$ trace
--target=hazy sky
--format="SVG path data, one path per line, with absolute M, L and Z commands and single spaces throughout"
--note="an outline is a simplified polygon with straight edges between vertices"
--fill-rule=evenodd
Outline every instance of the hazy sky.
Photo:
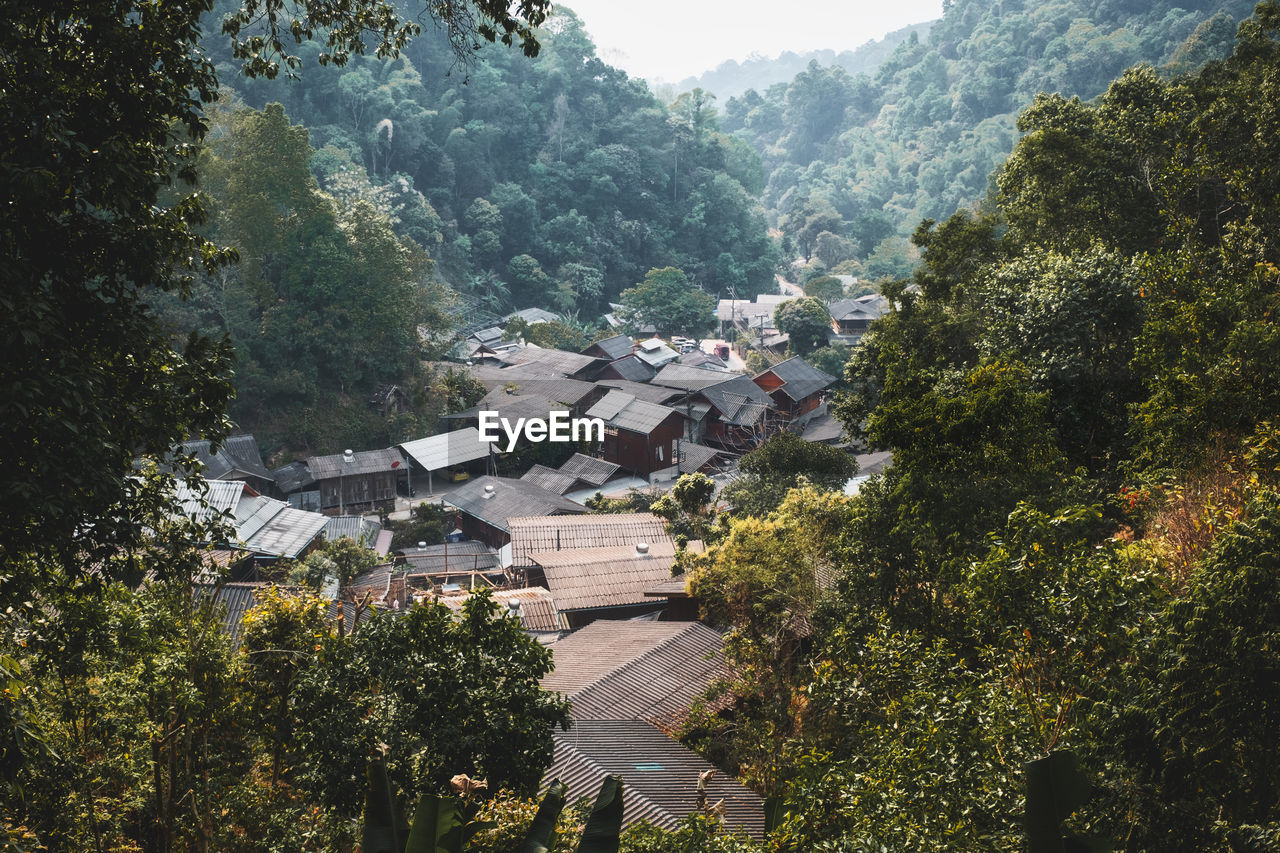
M 830 0 L 709 0 L 569 0 L 564 5 L 573 10 L 584 23 L 602 59 L 636 76 L 675 82 L 713 68 L 728 59 L 742 60 L 752 53 L 773 57 L 786 50 L 851 49 L 899 28 L 941 17 L 942 0 L 896 0 L 837 2 Z

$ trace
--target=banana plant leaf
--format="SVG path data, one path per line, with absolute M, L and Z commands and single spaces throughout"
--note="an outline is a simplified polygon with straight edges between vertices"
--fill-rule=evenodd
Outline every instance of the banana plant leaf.
M 424 793 L 418 803 L 404 853 L 461 853 L 464 839 L 463 834 L 464 820 L 457 798 Z
M 374 758 L 367 765 L 367 784 L 365 802 L 365 814 L 361 837 L 361 846 L 363 853 L 403 853 L 408 830 L 401 810 L 397 805 L 385 764 L 381 758 Z
M 623 789 L 621 776 L 611 773 L 605 779 L 589 818 L 576 853 L 617 853 L 620 846 L 620 839 L 623 816 Z
M 566 803 L 568 789 L 566 784 L 557 779 L 552 782 L 543 798 L 527 833 L 516 853 L 548 853 L 554 842 L 557 821 Z

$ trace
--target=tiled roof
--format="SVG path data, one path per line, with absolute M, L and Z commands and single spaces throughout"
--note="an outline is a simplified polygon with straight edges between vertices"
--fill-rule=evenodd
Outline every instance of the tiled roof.
M 811 365 L 797 356 L 781 362 L 758 375 L 771 373 L 784 383 L 778 390 L 794 401 L 798 401 L 822 390 L 836 381 L 834 377 Z
M 576 482 L 576 478 L 560 471 L 541 464 L 535 464 L 519 479 L 523 481 L 533 483 L 557 494 L 562 495 L 572 489 Z
M 618 464 L 591 457 L 581 453 L 576 453 L 560 467 L 559 472 L 570 476 L 579 481 L 591 486 L 601 486 L 621 468 Z
M 514 517 L 541 516 L 569 513 L 586 513 L 584 507 L 534 484 L 510 478 L 483 476 L 467 483 L 445 496 L 444 502 L 498 529 L 508 530 L 508 519 Z M 487 498 L 485 486 L 492 486 L 493 490 Z
M 722 634 L 699 622 L 651 622 L 624 620 L 597 620 L 552 645 L 554 670 L 541 681 L 544 689 L 562 693 L 570 700 L 572 719 L 634 719 L 660 723 L 680 716 L 718 680 L 725 676 Z
M 473 426 L 460 429 L 404 443 L 398 446 L 401 451 L 428 471 L 434 471 L 482 458 L 490 455 L 491 443 L 481 441 L 478 430 Z
M 396 447 L 376 450 L 354 452 L 351 462 L 344 461 L 344 453 L 308 458 L 307 463 L 312 477 L 317 481 L 347 476 L 370 474 L 392 470 L 403 464 L 403 457 Z
M 621 391 L 612 390 L 586 412 L 586 417 L 598 417 L 603 419 L 607 425 L 637 433 L 647 434 L 660 425 L 673 415 L 681 415 L 677 410 L 660 405 L 643 401 Z
M 508 519 L 511 541 L 513 567 L 526 568 L 533 565 L 529 557 L 533 553 L 577 549 L 627 546 L 632 547 L 639 542 L 649 543 L 651 547 L 657 543 L 673 543 L 666 531 L 664 520 L 650 513 L 627 513 L 545 517 L 513 517 Z
M 644 591 L 670 577 L 676 549 L 670 542 L 649 543 L 648 554 L 639 553 L 635 543 L 620 546 L 539 552 L 530 554 L 530 559 L 540 567 L 561 611 L 619 606 L 646 603 Z
M 568 732 L 556 731 L 553 763 L 544 775 L 544 787 L 556 778 L 566 783 L 570 800 L 596 797 L 606 774 L 620 774 L 623 780 L 623 826 L 643 821 L 668 830 L 697 810 L 697 784 L 699 775 L 715 768 L 709 762 L 648 724 L 639 721 L 589 720 L 576 723 Z M 763 803 L 760 797 L 720 771 L 716 772 L 707 785 L 707 800 L 711 805 L 724 800 L 725 812 L 724 825 L 729 831 L 744 831 L 756 839 L 764 836 Z
M 633 346 L 633 339 L 624 333 L 596 341 L 584 349 L 584 354 L 590 349 L 597 349 L 611 360 L 619 359 L 631 353 Z

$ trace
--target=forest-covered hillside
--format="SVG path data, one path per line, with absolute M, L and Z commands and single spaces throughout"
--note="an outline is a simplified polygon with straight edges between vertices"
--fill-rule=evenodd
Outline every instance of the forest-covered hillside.
M 1055 0 L 1051 2 L 954 0 L 925 38 L 911 36 L 875 72 L 854 76 L 837 67 L 813 63 L 788 84 L 723 100 L 722 130 L 749 142 L 761 155 L 768 175 L 764 203 L 802 257 L 818 257 L 828 269 L 848 260 L 845 271 L 874 278 L 908 273 L 916 255 L 905 239 L 923 218 L 940 219 L 987 196 L 988 178 L 1010 152 L 1018 136 L 1014 118 L 1040 91 L 1094 98 L 1126 67 L 1145 62 L 1168 74 L 1189 71 L 1230 51 L 1237 23 L 1253 11 L 1250 0 L 1136 3 L 1095 0 Z
M 698 88 L 714 93 L 720 103 L 742 95 L 749 89 L 764 91 L 778 83 L 788 83 L 812 62 L 825 66 L 839 66 L 852 76 L 860 73 L 873 74 L 895 49 L 914 32 L 922 39 L 927 37 L 932 21 L 903 27 L 853 49 L 831 49 L 797 52 L 785 51 L 776 57 L 750 57 L 742 61 L 728 60 L 701 74 L 683 79 L 674 87 L 676 92 L 689 91 Z

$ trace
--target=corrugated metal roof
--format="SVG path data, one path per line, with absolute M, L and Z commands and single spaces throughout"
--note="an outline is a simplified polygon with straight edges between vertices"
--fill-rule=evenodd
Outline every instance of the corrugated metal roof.
M 444 502 L 498 529 L 508 530 L 508 518 L 586 512 L 584 507 L 532 483 L 503 477 L 483 476 L 467 483 L 444 497 Z M 486 497 L 485 486 L 494 486 L 491 497 Z
M 486 402 L 466 410 L 445 416 L 450 419 L 460 420 L 478 418 L 481 411 L 492 411 L 513 424 L 520 418 L 531 418 L 548 419 L 552 411 L 568 411 L 569 407 L 565 404 L 553 401 L 541 395 L 534 394 L 522 395 L 497 395 Z
M 740 375 L 701 389 L 698 393 L 717 410 L 724 421 L 741 426 L 753 426 L 772 405 L 772 401 L 765 392 L 749 378 Z
M 487 404 L 517 395 L 534 395 L 555 402 L 574 407 L 597 390 L 594 383 L 568 378 L 537 378 L 526 376 L 514 376 L 501 386 L 491 389 L 481 401 L 478 407 L 482 409 L 492 408 Z
M 195 595 L 204 597 L 213 596 L 215 607 L 221 608 L 222 628 L 235 646 L 239 646 L 243 637 L 243 620 L 246 613 L 258 603 L 257 594 L 261 591 L 277 585 L 267 582 L 229 583 L 216 586 L 196 587 Z M 365 622 L 373 612 L 367 607 L 356 621 L 356 610 L 352 605 L 331 601 L 328 606 L 328 618 L 335 621 L 341 613 L 347 632 L 353 631 L 357 624 Z M 302 590 L 290 587 L 278 587 L 288 594 L 296 594 Z
M 590 349 L 597 349 L 609 359 L 614 360 L 621 358 L 631 353 L 634 343 L 630 335 L 621 334 L 595 341 L 583 350 L 583 354 L 587 354 Z
M 559 468 L 560 472 L 591 486 L 601 486 L 620 469 L 620 465 L 601 459 L 597 459 L 581 453 L 576 453 Z
M 552 645 L 555 669 L 542 680 L 544 689 L 563 693 L 570 701 L 572 719 L 633 719 L 659 723 L 683 717 L 691 705 L 727 673 L 722 654 L 723 635 L 700 622 L 657 622 L 597 620 Z
M 784 383 L 778 390 L 794 401 L 799 401 L 824 389 L 836 381 L 834 377 L 811 365 L 797 356 L 779 363 L 757 375 L 759 376 L 771 373 Z
M 688 391 L 694 391 L 720 384 L 731 378 L 723 371 L 715 370 L 682 364 L 675 363 L 667 365 L 661 369 L 652 381 L 653 384 Z
M 245 484 L 239 481 L 203 480 L 202 485 L 198 487 L 188 480 L 182 480 L 177 483 L 175 496 L 183 515 L 201 523 L 207 522 L 220 515 L 231 515 L 245 488 Z
M 323 532 L 324 538 L 328 541 L 335 541 L 342 538 L 349 538 L 362 546 L 371 548 L 377 540 L 382 528 L 379 522 L 359 516 L 335 516 L 329 517 Z
M 209 479 L 236 479 L 233 475 L 252 476 L 270 480 L 272 476 L 264 464 L 256 440 L 253 435 L 244 434 L 228 437 L 216 452 L 212 451 L 208 440 L 194 440 L 182 443 L 181 447 L 184 452 L 193 453 L 203 466 L 202 475 Z
M 697 810 L 697 782 L 701 773 L 714 769 L 711 764 L 645 722 L 588 720 L 575 723 L 568 732 L 554 731 L 555 751 L 552 765 L 544 775 L 544 787 L 556 778 L 566 783 L 570 801 L 585 797 L 595 799 L 606 774 L 620 774 L 623 780 L 623 826 L 645 821 L 668 830 Z M 720 771 L 706 784 L 708 803 L 725 802 L 724 826 L 731 831 L 743 831 L 755 838 L 764 837 L 763 803 L 760 797 Z
M 491 449 L 491 443 L 481 441 L 478 429 L 473 426 L 399 444 L 398 449 L 428 471 L 433 471 L 487 457 Z
M 638 554 L 635 543 L 607 548 L 588 548 L 532 553 L 529 558 L 543 570 L 548 588 L 552 591 L 559 609 L 565 611 L 646 603 L 644 591 L 670 577 L 676 549 L 673 543 L 649 543 L 648 554 Z
M 610 363 L 607 368 L 623 380 L 643 383 L 651 380 L 656 374 L 655 368 L 651 364 L 635 355 L 628 355 Z
M 667 404 L 684 396 L 685 392 L 678 389 L 619 379 L 600 379 L 595 383 L 600 387 L 619 390 L 638 399 L 661 404 Z
M 666 364 L 676 361 L 680 354 L 660 340 L 651 339 L 640 343 L 640 348 L 635 352 L 635 356 L 647 364 L 656 369 Z
M 843 424 L 833 416 L 828 413 L 813 418 L 806 423 L 801 436 L 805 441 L 814 442 L 838 442 L 843 440 L 844 432 Z
M 638 542 L 674 544 L 666 531 L 664 520 L 650 513 L 628 513 L 624 514 L 599 514 L 546 517 L 510 517 L 508 522 L 511 535 L 512 567 L 527 568 L 534 565 L 529 556 L 534 553 L 589 548 L 633 546 Z
M 508 315 L 506 319 L 510 320 L 518 317 L 524 320 L 531 325 L 541 323 L 554 322 L 559 320 L 560 316 L 541 308 L 534 307 L 521 310 Z
M 531 344 L 519 350 L 501 354 L 500 359 L 506 364 L 512 367 L 529 367 L 536 366 L 540 372 L 544 372 L 541 378 L 551 378 L 557 374 L 563 377 L 569 377 L 595 365 L 601 361 L 595 357 L 553 349 L 545 349 Z
M 684 416 L 675 409 L 637 399 L 631 395 L 616 390 L 612 390 L 586 412 L 586 417 L 598 417 L 604 420 L 607 425 L 637 433 L 648 434 L 673 415 Z
M 679 444 L 679 472 L 684 473 L 694 473 L 699 471 L 714 460 L 718 454 L 717 450 L 694 442 L 681 440 Z
M 557 470 L 541 464 L 535 464 L 519 479 L 523 481 L 533 483 L 557 494 L 562 495 L 573 487 L 576 482 L 576 478 Z
M 295 492 L 310 488 L 315 486 L 315 481 L 305 463 L 296 461 L 273 470 L 271 474 L 278 488 L 286 495 Z
M 528 631 L 548 632 L 565 630 L 565 626 L 556 608 L 552 597 L 549 591 L 539 586 L 520 589 L 496 590 L 492 592 L 493 598 L 500 606 L 496 616 L 504 616 L 508 611 L 510 602 L 518 602 L 522 628 Z M 471 596 L 467 593 L 440 596 L 436 599 L 455 612 L 461 612 L 463 604 Z
M 237 517 L 237 532 L 247 548 L 258 553 L 287 558 L 297 558 L 326 526 L 327 518 L 320 514 L 292 508 L 285 502 L 264 498 L 258 498 L 270 504 L 256 506 L 242 528 Z
M 405 461 L 397 448 L 384 449 L 354 452 L 352 461 L 345 463 L 343 454 L 312 457 L 307 460 L 307 465 L 312 477 L 318 481 L 346 476 L 362 475 L 393 470 Z

